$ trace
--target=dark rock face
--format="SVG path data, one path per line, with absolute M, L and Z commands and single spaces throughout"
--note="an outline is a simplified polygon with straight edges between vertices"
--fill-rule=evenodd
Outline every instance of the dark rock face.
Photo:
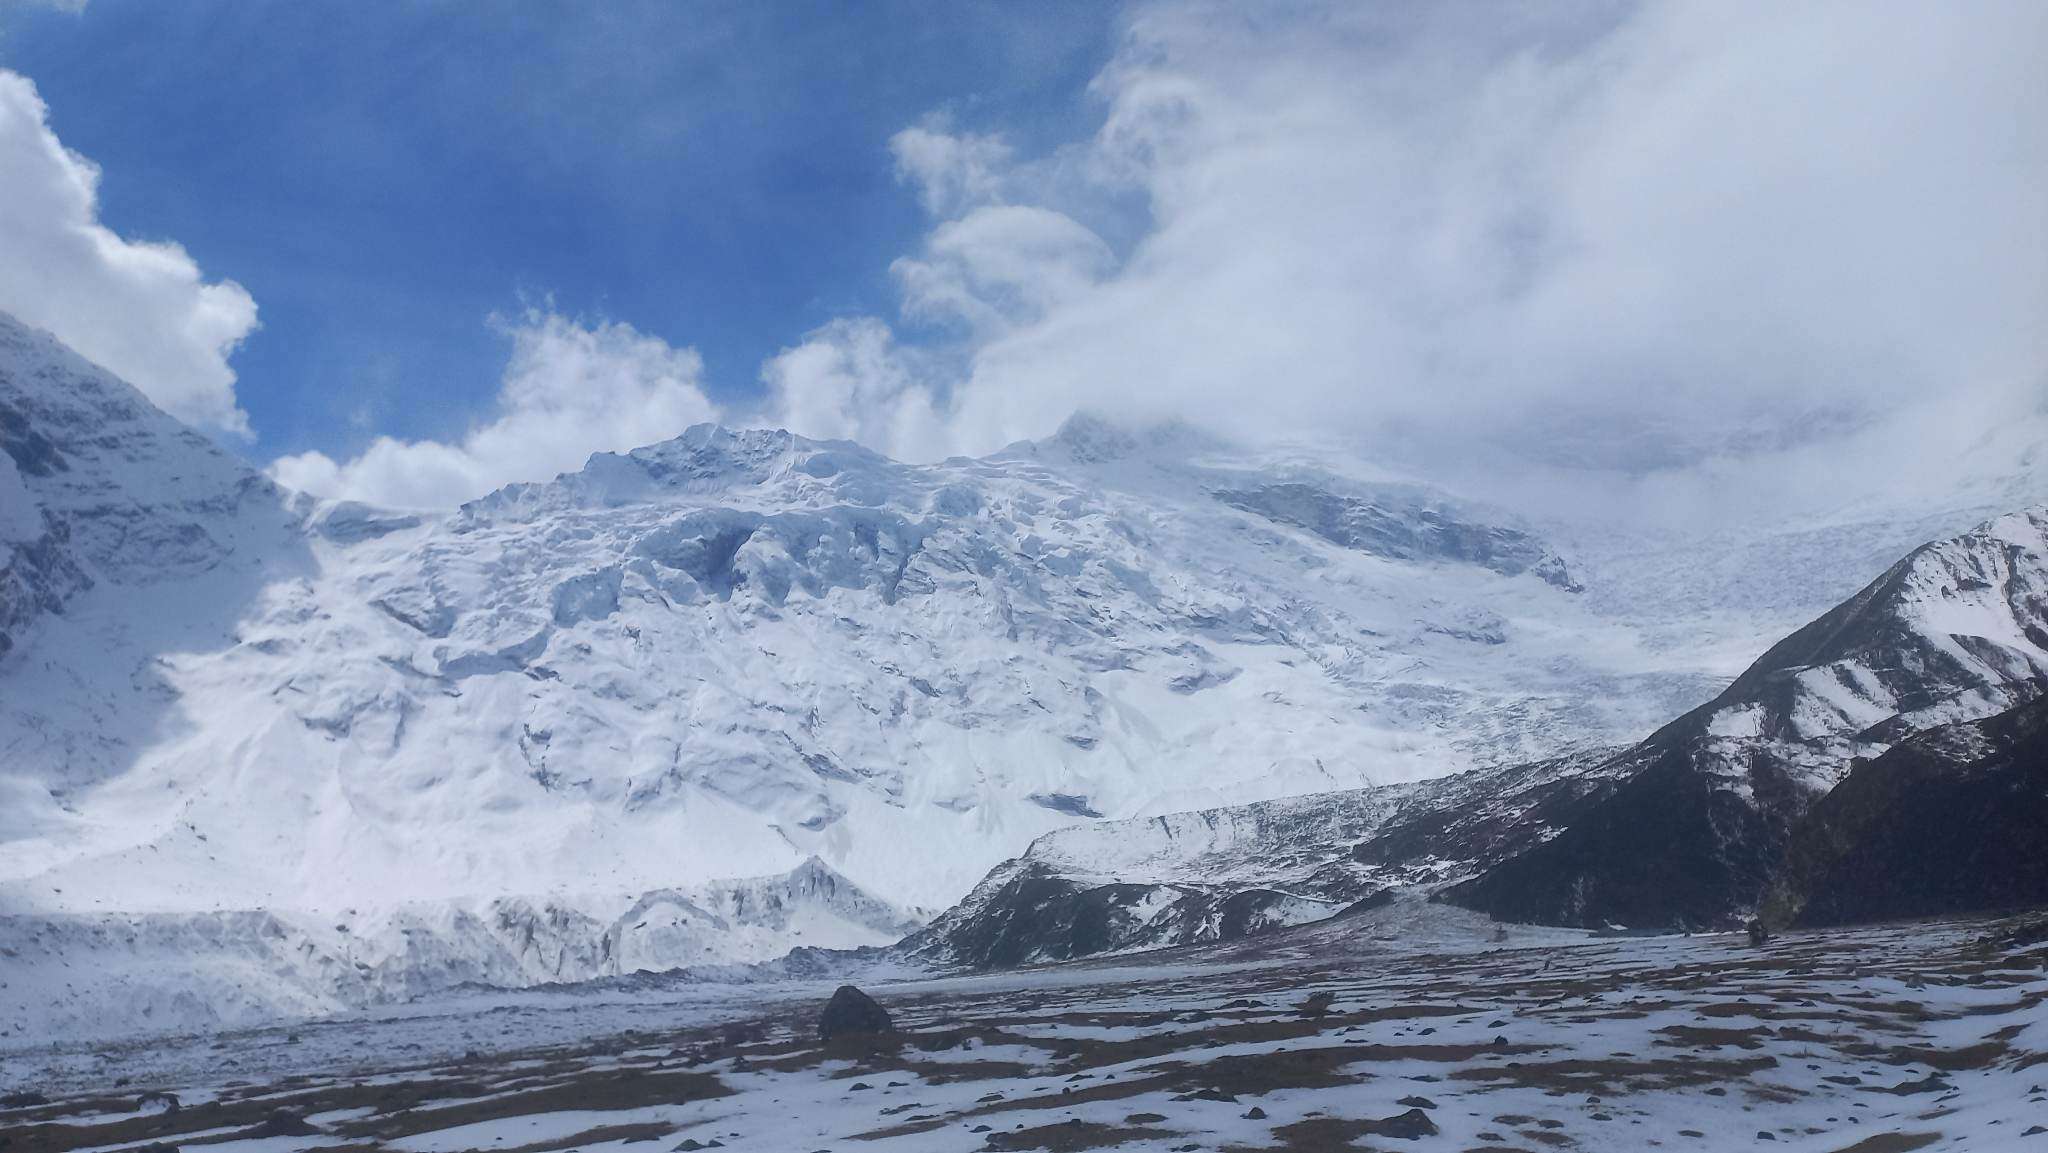
M 2048 697 L 1987 719 L 1933 730 L 1859 765 L 1813 809 L 1795 831 L 1783 874 L 1771 900 L 1771 917 L 1803 926 L 1824 926 L 2048 904 Z
M 1681 741 L 1646 758 L 1649 764 L 1608 795 L 1587 798 L 1563 818 L 1567 828 L 1555 838 L 1450 891 L 1447 900 L 1509 920 L 1599 927 L 1607 924 L 1676 929 L 1724 925 L 1763 888 L 1786 840 L 1785 820 L 1770 809 L 1746 803 L 1737 792 L 1715 787 L 1715 777 L 1701 770 Z
M 818 1019 L 820 1040 L 829 1041 L 843 1037 L 890 1035 L 896 1030 L 887 1011 L 864 992 L 850 985 L 838 987 Z

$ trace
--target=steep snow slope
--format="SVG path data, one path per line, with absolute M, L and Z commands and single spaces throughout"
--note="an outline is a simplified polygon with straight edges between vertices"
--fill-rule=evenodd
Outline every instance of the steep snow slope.
M 27 798 L 0 853 L 0 897 L 32 910 L 308 908 L 550 892 L 569 886 L 636 892 L 721 876 L 777 873 L 817 854 L 871 891 L 912 906 L 941 907 L 1032 836 L 1071 822 L 1399 779 L 1617 737 L 1713 684 L 1714 669 L 1637 650 L 1632 625 L 1583 611 L 1566 562 L 1526 531 L 1417 485 L 1349 478 L 1302 462 L 1263 466 L 1175 429 L 1141 437 L 1080 420 L 1051 441 L 985 459 L 906 467 L 851 445 L 706 427 L 543 484 L 513 486 L 444 517 L 315 506 L 280 492 L 44 338 L 12 329 L 4 398 L 42 445 L 9 457 L 66 462 L 20 481 L 53 522 L 36 545 L 77 554 L 82 582 L 35 576 L 41 608 L 3 668 L 0 732 L 12 787 Z M 1302 507 L 1341 508 L 1336 528 L 1303 515 Z

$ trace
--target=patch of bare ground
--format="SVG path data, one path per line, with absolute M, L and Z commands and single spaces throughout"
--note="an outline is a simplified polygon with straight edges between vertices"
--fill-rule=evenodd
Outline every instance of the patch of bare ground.
M 1776 1057 L 1764 1056 L 1738 1060 L 1704 1059 L 1671 1060 L 1579 1059 L 1535 1063 L 1519 1062 L 1462 1068 L 1450 1072 L 1453 1080 L 1500 1083 L 1497 1087 L 1529 1088 L 1605 1096 L 1708 1085 L 1739 1083 L 1754 1073 L 1779 1065 Z
M 1943 1140 L 1944 1134 L 1937 1132 L 1914 1133 L 1910 1134 L 1895 1132 L 1870 1136 L 1851 1145 L 1842 1147 L 1835 1153 L 1909 1153 Z
M 577 1149 L 586 1145 L 615 1142 L 626 1144 L 658 1141 L 678 1131 L 678 1126 L 660 1122 L 648 1122 L 599 1126 L 552 1140 L 505 1147 L 493 1146 L 493 1153 L 556 1153 L 560 1151 Z
M 1404 1113 L 1376 1120 L 1323 1117 L 1313 1117 L 1275 1127 L 1269 1136 L 1280 1144 L 1258 1147 L 1302 1153 L 1336 1153 L 1373 1148 L 1357 1144 L 1361 1138 L 1380 1137 L 1410 1140 L 1437 1135 L 1439 1130 L 1427 1114 L 1418 1109 L 1411 1109 Z M 1252 1147 L 1226 1146 L 1227 1153 L 1241 1153 Z
M 993 1151 L 1043 1151 L 1047 1153 L 1080 1153 L 1087 1150 L 1111 1148 L 1134 1141 L 1175 1136 L 1172 1131 L 1142 1126 L 1100 1124 L 1076 1120 L 987 1135 L 984 1148 Z

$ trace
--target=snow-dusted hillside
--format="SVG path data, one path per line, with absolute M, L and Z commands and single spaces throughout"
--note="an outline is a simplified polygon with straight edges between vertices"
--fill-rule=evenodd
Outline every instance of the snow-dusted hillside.
M 814 857 L 893 911 L 862 919 L 868 931 L 950 905 L 992 866 L 1054 828 L 1437 776 L 1623 743 L 1715 693 L 1766 640 L 1834 602 L 1913 526 L 1870 520 L 1643 543 L 1587 525 L 1543 526 L 1326 452 L 1237 450 L 1175 427 L 1136 433 L 1077 418 L 1057 436 L 988 457 L 909 467 L 848 444 L 707 426 L 544 483 L 515 485 L 446 515 L 320 503 L 282 490 L 43 335 L 0 319 L 0 907 L 17 933 L 53 916 L 262 912 L 308 918 L 504 900 L 571 906 L 600 924 L 647 893 L 791 872 Z M 651 947 L 639 963 L 657 967 L 698 958 Z M 801 943 L 784 935 L 730 955 Z
M 1564 833 L 1456 890 L 1452 899 L 1508 919 L 1577 924 L 1703 924 L 1747 914 L 1758 906 L 1783 859 L 1797 822 L 1864 758 L 1877 757 L 1917 732 L 2003 713 L 2048 693 L 2048 508 L 2001 515 L 1970 532 L 1916 549 L 1853 597 L 1775 645 L 1717 698 L 1669 724 L 1627 754 L 1628 782 L 1571 815 Z
M 1072 828 L 1048 834 L 990 873 L 966 898 L 905 945 L 910 954 L 944 964 L 983 968 L 1230 938 L 1334 916 L 1400 888 L 1449 889 L 1448 896 L 1512 920 L 1661 927 L 1718 923 L 1756 908 L 1780 870 L 1800 816 L 1862 762 L 1919 733 L 2027 707 L 2048 690 L 2048 509 L 2002 516 L 1969 533 L 1917 549 L 1857 595 L 1775 645 L 1719 696 L 1628 749 L 1464 772 L 1450 777 Z M 1862 871 L 1911 876 L 1921 865 L 1865 846 Z M 1969 755 L 1924 754 L 1917 763 L 1964 765 L 1985 755 L 1973 745 Z M 1943 906 L 1935 894 L 1912 912 L 1970 911 L 1996 902 Z M 2002 891 L 1986 880 L 1971 889 L 1951 878 L 1943 891 Z M 1944 792 L 1915 783 L 1889 788 L 1931 798 Z M 2024 858 L 2033 840 L 2011 835 L 2012 854 Z M 2032 891 L 2015 876 L 2010 891 Z

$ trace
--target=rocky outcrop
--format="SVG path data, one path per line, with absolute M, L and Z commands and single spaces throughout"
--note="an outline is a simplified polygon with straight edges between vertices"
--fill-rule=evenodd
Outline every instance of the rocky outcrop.
M 1908 740 L 1875 759 L 1862 762 L 1794 828 L 1786 860 L 1766 908 L 1767 920 L 1804 926 L 1823 926 L 2048 905 L 2048 696 L 1989 718 L 1942 727 Z

